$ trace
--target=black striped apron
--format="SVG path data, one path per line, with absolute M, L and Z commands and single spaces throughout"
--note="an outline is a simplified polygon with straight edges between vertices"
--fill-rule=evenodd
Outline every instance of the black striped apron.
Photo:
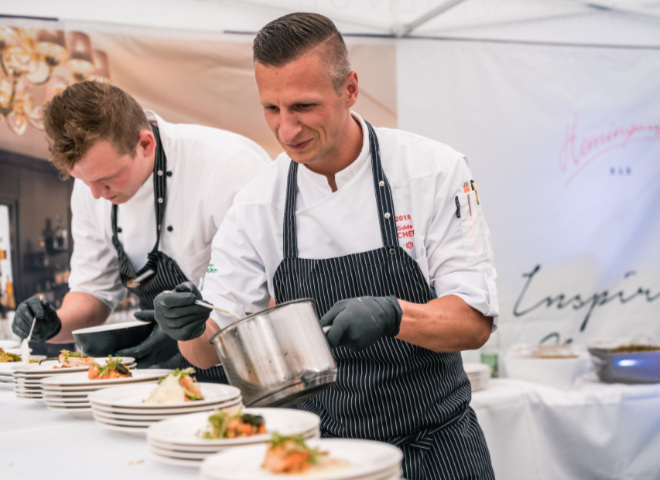
M 152 310 L 154 298 L 163 291 L 173 289 L 179 284 L 188 280 L 186 276 L 175 261 L 167 255 L 159 250 L 160 238 L 166 204 L 167 170 L 166 158 L 162 145 L 158 128 L 152 124 L 152 130 L 157 143 L 153 177 L 154 185 L 154 200 L 157 230 L 157 238 L 153 249 L 149 252 L 146 264 L 136 273 L 128 258 L 118 237 L 118 228 L 117 223 L 118 207 L 115 203 L 112 208 L 111 219 L 113 235 L 112 241 L 117 251 L 121 282 L 126 287 L 129 282 L 151 269 L 155 273 L 130 289 L 138 297 L 140 309 L 145 310 Z M 195 367 L 198 381 L 228 383 L 222 367 L 215 367 L 205 370 Z M 165 368 L 185 368 L 193 366 L 178 352 L 175 356 L 159 367 Z
M 437 353 L 387 336 L 364 350 L 354 352 L 342 347 L 332 349 L 339 369 L 335 386 L 302 403 L 298 407 L 320 416 L 323 437 L 362 438 L 384 441 L 399 446 L 404 453 L 403 470 L 405 479 L 494 479 L 488 450 L 483 434 L 469 405 L 471 394 L 469 381 L 463 369 L 461 355 L 457 353 Z M 329 259 L 298 259 L 295 219 L 298 163 L 292 162 L 289 170 L 284 225 L 284 258 L 274 274 L 275 302 L 280 303 L 301 298 L 315 298 L 320 316 L 339 300 L 362 296 L 394 296 L 414 303 L 428 303 L 434 295 L 417 264 L 398 244 L 392 193 L 382 168 L 377 137 L 368 123 L 373 176 L 383 247 L 375 250 Z

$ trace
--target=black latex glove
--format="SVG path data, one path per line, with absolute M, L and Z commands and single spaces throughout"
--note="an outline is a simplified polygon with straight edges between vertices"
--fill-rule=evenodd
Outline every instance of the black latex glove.
M 136 358 L 137 368 L 145 368 L 164 363 L 179 352 L 177 341 L 163 332 L 157 323 L 154 323 L 154 328 L 150 335 L 141 343 L 133 347 L 120 350 L 115 354 L 118 356 Z M 154 310 L 137 311 L 134 315 L 137 319 L 144 321 L 154 321 Z
M 325 336 L 332 347 L 344 346 L 352 350 L 360 350 L 371 345 L 384 336 L 394 337 L 398 334 L 402 315 L 402 311 L 398 301 L 394 296 L 386 297 L 361 297 L 343 300 L 338 302 L 320 319 L 321 327 L 333 325 Z
M 209 309 L 195 304 L 195 300 L 203 298 L 192 282 L 184 282 L 176 287 L 174 291 L 160 293 L 154 300 L 155 319 L 163 331 L 174 339 L 182 341 L 191 340 L 200 336 L 205 332 L 206 322 L 210 314 Z
M 43 342 L 55 336 L 61 329 L 61 322 L 54 308 L 47 301 L 43 301 L 34 295 L 21 303 L 18 307 L 15 314 L 12 326 L 13 332 L 22 339 L 26 339 L 28 337 L 34 318 L 38 318 L 37 319 L 30 341 Z

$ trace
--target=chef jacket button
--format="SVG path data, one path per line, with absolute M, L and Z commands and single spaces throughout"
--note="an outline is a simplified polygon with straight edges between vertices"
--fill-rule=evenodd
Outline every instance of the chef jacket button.
M 163 172 L 162 170 L 158 170 L 157 173 L 158 176 L 163 176 Z
M 169 178 L 170 177 L 172 176 L 172 171 L 167 171 L 166 174 Z
M 120 233 L 122 233 L 122 229 L 121 228 L 117 228 L 117 232 Z
M 379 186 L 383 187 L 385 184 L 386 183 L 382 180 L 380 181 L 379 182 Z
M 167 229 L 170 233 L 171 232 L 173 231 L 173 227 L 172 226 L 168 226 Z
M 161 225 L 158 225 L 157 228 L 159 230 L 161 230 Z
M 394 255 L 396 251 L 394 248 L 390 248 L 389 251 L 390 254 Z
M 390 218 L 391 214 L 388 212 L 387 211 L 384 215 L 385 218 L 388 219 Z
M 163 198 L 161 197 L 159 197 L 158 200 L 157 200 L 159 204 L 162 204 L 163 202 Z

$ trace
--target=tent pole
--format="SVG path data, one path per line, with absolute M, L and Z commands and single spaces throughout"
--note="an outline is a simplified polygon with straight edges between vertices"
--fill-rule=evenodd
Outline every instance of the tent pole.
M 426 13 L 409 23 L 400 25 L 394 25 L 391 32 L 397 37 L 403 37 L 409 35 L 414 29 L 439 15 L 444 12 L 463 2 L 464 0 L 449 0 L 445 2 Z
M 628 13 L 650 16 L 657 18 L 660 17 L 660 15 L 656 13 L 646 9 L 634 6 L 626 5 L 623 6 L 614 4 L 614 2 L 607 2 L 596 0 L 568 0 L 574 3 L 580 4 L 593 9 L 608 11 Z

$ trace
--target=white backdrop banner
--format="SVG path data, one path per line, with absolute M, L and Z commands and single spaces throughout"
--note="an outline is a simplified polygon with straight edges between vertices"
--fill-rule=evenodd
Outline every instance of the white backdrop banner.
M 411 40 L 399 42 L 397 53 L 399 127 L 446 143 L 468 156 L 493 238 L 501 304 L 501 347 L 519 342 L 536 343 L 552 333 L 563 342 L 590 343 L 597 340 L 628 339 L 642 334 L 660 340 L 660 96 L 657 89 L 660 76 L 660 53 L 657 49 L 611 48 L 458 41 Z

